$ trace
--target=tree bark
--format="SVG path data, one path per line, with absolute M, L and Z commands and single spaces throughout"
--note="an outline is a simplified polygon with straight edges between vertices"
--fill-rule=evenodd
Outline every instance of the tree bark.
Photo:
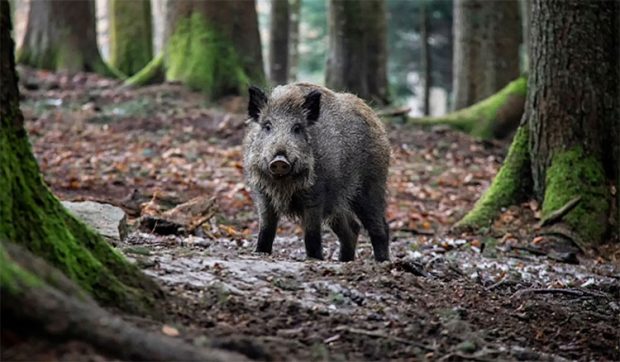
M 138 72 L 152 60 L 153 54 L 152 17 L 150 0 L 110 0 L 110 63 L 117 69 L 125 74 L 130 76 Z
M 265 80 L 255 1 L 176 0 L 168 2 L 163 65 L 165 69 L 166 79 L 180 81 L 192 88 L 204 91 L 214 99 L 243 93 L 248 84 L 264 84 Z
M 52 1 L 31 1 L 28 18 L 28 22 L 22 46 L 18 54 L 18 62 L 30 66 L 54 71 L 63 70 L 74 72 L 86 71 L 99 73 L 104 75 L 115 76 L 114 72 L 104 63 L 100 55 L 97 45 L 95 22 L 95 9 L 93 0 L 74 1 L 66 0 L 56 0 Z
M 543 200 L 543 215 L 555 211 L 576 196 L 583 196 L 580 204 L 563 219 L 586 242 L 597 242 L 602 239 L 608 227 L 609 197 L 608 177 L 618 165 L 613 163 L 614 150 L 609 130 L 614 129 L 618 104 L 617 82 L 619 82 L 615 49 L 619 41 L 614 25 L 618 18 L 618 3 L 614 1 L 586 2 L 574 0 L 565 2 L 555 1 L 535 1 L 532 6 L 532 20 L 530 65 L 537 75 L 529 78 L 529 92 L 526 106 L 531 116 L 529 120 L 530 136 L 530 147 L 534 192 L 539 199 Z
M 288 64 L 289 58 L 289 23 L 290 19 L 289 10 L 289 4 L 288 0 L 271 0 L 271 19 L 270 28 L 269 51 L 269 74 L 271 85 L 277 85 L 286 84 L 288 80 L 288 74 L 289 68 Z
M 380 105 L 388 104 L 387 59 L 386 28 L 386 15 L 385 2 L 381 0 L 349 1 L 342 0 L 329 0 L 329 51 L 326 70 L 326 84 L 330 88 L 352 92 L 364 99 Z
M 289 82 L 293 82 L 297 80 L 299 63 L 299 42 L 300 30 L 301 8 L 301 0 L 289 0 L 290 10 L 289 32 L 290 36 L 289 43 Z
M 521 24 L 519 16 L 519 5 L 518 0 L 497 1 L 475 0 L 454 0 L 454 39 L 453 90 L 454 94 L 453 109 L 457 110 L 471 105 L 493 94 L 519 76 L 519 46 L 521 42 Z
M 430 93 L 432 72 L 431 68 L 430 49 L 428 40 L 429 36 L 429 28 L 427 10 L 428 5 L 425 0 L 420 2 L 420 29 L 421 51 L 421 63 L 423 88 L 422 101 L 422 114 L 427 117 L 430 113 Z
M 58 268 L 101 303 L 134 313 L 143 314 L 155 313 L 155 307 L 162 295 L 158 286 L 135 266 L 129 263 L 105 241 L 65 210 L 56 197 L 50 193 L 41 176 L 23 124 L 23 116 L 19 108 L 19 98 L 14 58 L 14 44 L 10 35 L 10 23 L 8 2 L 2 0 L 0 36 L 0 62 L 1 66 L 0 85 L 0 183 L 0 240 L 13 242 L 23 246 L 33 253 L 43 258 Z M 11 283 L 10 279 L 3 279 L 2 284 Z
M 532 3 L 529 59 L 531 68 L 528 84 L 528 92 L 520 135 L 527 131 L 530 174 L 526 182 L 531 183 L 534 197 L 542 202 L 542 214 L 543 220 L 579 197 L 581 201 L 553 225 L 544 228 L 539 233 L 569 240 L 582 247 L 604 240 L 612 225 L 618 225 L 618 215 L 611 215 L 612 199 L 610 193 L 612 181 L 619 174 L 618 123 L 620 111 L 620 71 L 618 63 L 620 4 L 614 1 L 584 2 L 578 0 L 564 1 L 549 1 L 537 0 Z M 490 223 L 501 207 L 518 200 L 507 197 L 500 203 L 487 203 L 486 215 L 481 214 L 478 206 L 458 224 L 474 229 Z M 508 189 L 497 186 L 506 167 L 510 167 L 509 156 L 494 182 L 479 203 Z M 523 176 L 511 176 L 508 185 L 523 181 Z M 514 140 L 513 147 L 523 141 L 521 137 Z

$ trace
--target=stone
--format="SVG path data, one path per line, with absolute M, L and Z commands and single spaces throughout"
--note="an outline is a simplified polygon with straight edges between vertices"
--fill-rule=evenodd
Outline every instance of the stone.
M 117 207 L 107 204 L 90 201 L 71 202 L 67 201 L 62 201 L 63 206 L 81 221 L 88 225 L 104 237 L 113 244 L 117 244 L 126 238 L 128 231 L 127 217 L 124 211 Z

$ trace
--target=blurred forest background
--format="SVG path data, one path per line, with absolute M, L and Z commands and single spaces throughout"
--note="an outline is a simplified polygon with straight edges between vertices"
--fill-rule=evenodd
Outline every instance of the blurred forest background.
M 430 106 L 429 114 L 438 115 L 447 113 L 451 106 L 452 82 L 453 32 L 452 0 L 429 0 L 421 1 L 399 0 L 386 0 L 384 9 L 387 19 L 387 69 L 390 100 L 395 104 L 406 105 L 411 108 L 411 115 L 423 115 L 423 104 L 425 72 L 429 66 Z M 320 0 L 291 0 L 288 9 L 291 27 L 295 26 L 298 18 L 298 31 L 290 30 L 291 38 L 298 34 L 298 41 L 291 40 L 290 46 L 291 50 L 290 80 L 307 81 L 320 84 L 325 84 L 326 61 L 328 50 L 328 2 Z M 97 42 L 102 56 L 107 62 L 111 60 L 110 0 L 96 0 L 96 10 Z M 166 0 L 152 0 L 150 6 L 152 14 L 152 54 L 160 54 L 163 49 L 166 8 Z M 257 0 L 256 5 L 262 43 L 263 64 L 269 64 L 269 53 L 272 0 Z M 24 38 L 30 4 L 30 0 L 14 0 L 15 37 L 17 48 L 20 48 Z M 428 46 L 428 63 L 423 62 L 422 36 Z M 520 39 L 519 30 L 508 34 Z M 286 34 L 281 28 L 276 28 L 278 34 Z M 293 48 L 299 49 L 297 55 Z

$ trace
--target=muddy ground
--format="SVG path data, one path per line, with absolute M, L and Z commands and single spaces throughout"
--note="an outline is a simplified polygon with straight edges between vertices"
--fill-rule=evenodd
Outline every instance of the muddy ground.
M 134 231 L 118 248 L 164 285 L 168 293 L 166 323 L 131 317 L 126 318 L 145 328 L 180 338 L 196 345 L 212 345 L 240 351 L 253 358 L 263 360 L 620 360 L 620 252 L 613 242 L 564 263 L 531 247 L 541 241 L 531 237 L 538 215 L 538 205 L 532 201 L 506 209 L 494 226 L 480 235 L 449 235 L 449 226 L 467 211 L 496 174 L 507 146 L 505 142 L 481 142 L 444 128 L 424 129 L 403 127 L 396 119 L 388 125 L 393 148 L 388 215 L 392 237 L 392 262 L 375 263 L 367 236 L 362 234 L 355 263 L 337 263 L 337 239 L 326 230 L 324 236 L 326 261 L 305 261 L 300 228 L 288 220 L 279 229 L 272 256 L 253 253 L 258 222 L 242 178 L 240 141 L 243 133 L 244 101 L 235 97 L 218 104 L 207 104 L 202 96 L 175 84 L 157 85 L 136 90 L 124 89 L 116 82 L 85 74 L 70 76 L 21 69 L 22 104 L 34 149 L 48 184 L 61 199 L 93 199 L 121 206 L 131 214 L 140 202 L 148 201 L 155 193 L 175 204 L 204 193 L 216 197 L 219 212 L 197 236 L 162 236 Z M 108 360 L 80 343 L 53 345 L 40 341 L 35 344 L 17 343 L 3 355 L 7 358 L 23 358 Z

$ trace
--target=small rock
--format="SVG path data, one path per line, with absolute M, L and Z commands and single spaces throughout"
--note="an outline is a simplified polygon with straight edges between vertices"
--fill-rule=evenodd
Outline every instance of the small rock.
M 467 353 L 471 353 L 475 352 L 477 348 L 475 343 L 471 341 L 467 340 L 465 340 L 457 345 L 456 348 L 461 351 Z
M 63 206 L 79 219 L 91 227 L 114 245 L 125 239 L 128 233 L 127 218 L 125 212 L 121 209 L 112 205 L 88 201 L 76 202 L 62 201 Z

